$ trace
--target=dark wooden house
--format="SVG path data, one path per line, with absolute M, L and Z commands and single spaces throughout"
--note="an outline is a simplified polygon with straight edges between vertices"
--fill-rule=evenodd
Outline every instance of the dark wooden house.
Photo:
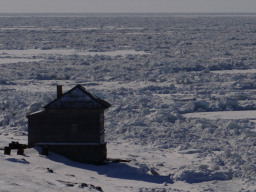
M 45 106 L 44 110 L 32 113 L 27 116 L 28 120 L 28 147 L 39 146 L 46 148 L 50 151 L 63 155 L 70 159 L 81 162 L 95 163 L 105 161 L 107 153 L 106 144 L 104 140 L 104 110 L 111 106 L 109 103 L 93 95 L 85 90 L 85 88 L 80 85 L 76 86 L 69 91 L 63 94 L 62 91 L 62 86 L 58 85 L 57 88 L 57 98 Z

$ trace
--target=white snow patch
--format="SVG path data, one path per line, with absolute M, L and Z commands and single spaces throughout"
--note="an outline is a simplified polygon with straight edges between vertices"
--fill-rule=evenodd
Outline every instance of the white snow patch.
M 183 114 L 184 117 L 191 118 L 203 118 L 215 120 L 218 119 L 256 119 L 256 110 L 253 110 L 249 111 L 226 111 L 208 112 L 198 112 Z
M 252 73 L 256 73 L 256 69 L 248 69 L 246 70 L 221 70 L 211 71 L 211 73 L 222 74 L 241 74 Z
M 119 56 L 132 55 L 137 55 L 150 54 L 143 51 L 127 50 L 105 51 L 107 52 L 93 51 L 82 51 L 71 49 L 28 49 L 26 50 L 0 50 L 0 55 L 3 54 L 7 54 L 13 56 L 20 56 L 18 57 L 24 56 L 28 56 L 43 55 L 41 54 L 48 55 L 84 55 L 82 56 L 90 55 L 92 56 L 99 55 L 116 56 L 121 55 Z
M 41 59 L 31 59 L 17 58 L 0 58 L 0 64 L 14 63 L 25 62 L 38 62 L 43 60 Z

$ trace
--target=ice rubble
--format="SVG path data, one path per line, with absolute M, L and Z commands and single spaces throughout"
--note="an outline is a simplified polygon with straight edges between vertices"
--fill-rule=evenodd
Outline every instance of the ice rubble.
M 63 84 L 66 91 L 76 84 L 82 84 L 90 91 L 102 96 L 113 105 L 106 113 L 106 130 L 107 140 L 112 146 L 119 145 L 124 147 L 116 149 L 118 154 L 127 149 L 131 146 L 131 151 L 127 151 L 126 158 L 133 158 L 134 166 L 144 174 L 152 174 L 157 173 L 161 176 L 173 177 L 175 187 L 184 190 L 178 184 L 179 182 L 200 183 L 195 190 L 196 192 L 211 181 L 226 180 L 231 183 L 239 181 L 240 190 L 254 185 L 256 169 L 254 163 L 256 159 L 255 150 L 256 143 L 255 130 L 255 117 L 239 118 L 209 118 L 209 112 L 239 111 L 242 115 L 244 110 L 256 110 L 255 81 L 255 74 L 246 70 L 255 68 L 254 40 L 255 28 L 255 17 L 209 17 L 205 16 L 191 17 L 187 16 L 127 17 L 38 17 L 0 17 L 1 34 L 0 39 L 1 58 L 16 59 L 22 59 L 16 62 L 5 62 L 0 64 L 0 135 L 3 139 L 2 146 L 14 139 L 26 141 L 27 125 L 26 115 L 37 110 L 55 98 L 55 84 Z M 152 186 L 148 188 L 137 183 L 137 188 L 130 183 L 115 188 L 116 192 L 127 187 L 132 191 L 171 190 L 171 186 Z M 194 114 L 198 112 L 206 112 L 204 117 L 188 116 L 188 112 Z M 107 55 L 102 55 L 101 52 L 114 52 L 119 50 L 121 54 Z M 90 50 L 92 54 L 65 54 L 74 51 L 81 53 Z M 148 54 L 135 54 L 137 50 Z M 218 186 L 213 184 L 210 189 L 214 190 Z M 23 26 L 34 26 L 27 30 Z M 27 50 L 29 54 L 19 54 Z M 131 50 L 124 54 L 124 50 Z M 140 155 L 133 155 L 134 151 Z M 218 73 L 219 70 L 227 73 Z M 125 147 L 126 142 L 130 144 Z M 235 68 L 236 72 L 232 73 Z

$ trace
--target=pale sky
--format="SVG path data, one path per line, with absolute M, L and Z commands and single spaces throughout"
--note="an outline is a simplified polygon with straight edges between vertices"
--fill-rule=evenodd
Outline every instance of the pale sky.
M 169 13 L 186 12 L 252 12 L 256 12 L 256 0 L 0 0 L 0 13 L 97 13 L 101 12 L 105 13 L 111 12 L 109 13 L 130 12 L 165 12 Z

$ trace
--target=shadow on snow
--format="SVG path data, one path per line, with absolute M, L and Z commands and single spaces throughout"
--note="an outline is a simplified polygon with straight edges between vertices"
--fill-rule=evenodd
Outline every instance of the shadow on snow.
M 64 157 L 60 155 L 52 153 L 48 156 L 49 159 L 53 161 L 62 163 L 68 166 L 74 167 L 87 170 L 94 171 L 101 175 L 105 175 L 105 176 L 119 179 L 140 181 L 152 183 L 161 184 L 165 182 L 168 183 L 173 183 L 172 179 L 168 176 L 155 175 L 151 175 L 147 173 L 147 169 L 143 168 L 144 167 L 139 168 L 131 166 L 125 163 L 118 163 L 108 162 L 107 164 L 101 165 L 84 164 L 84 163 L 75 162 Z

